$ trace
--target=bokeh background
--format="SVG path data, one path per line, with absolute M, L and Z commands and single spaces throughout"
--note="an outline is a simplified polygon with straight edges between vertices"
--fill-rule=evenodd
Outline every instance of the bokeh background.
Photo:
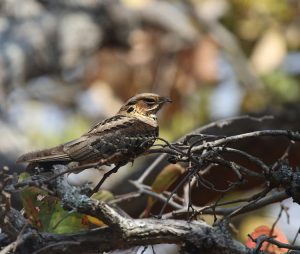
M 89 129 L 91 125 L 116 113 L 124 101 L 135 94 L 143 92 L 153 92 L 171 97 L 174 102 L 159 115 L 160 136 L 172 142 L 189 131 L 211 121 L 242 114 L 261 115 L 270 114 L 275 116 L 274 121 L 251 127 L 245 122 L 220 131 L 223 135 L 242 132 L 260 128 L 300 129 L 300 0 L 193 0 L 119 0 L 1 0 L 0 8 L 0 167 L 7 165 L 19 173 L 23 167 L 15 165 L 14 161 L 21 153 L 39 148 L 50 147 L 77 137 Z M 277 206 L 250 215 L 237 221 L 238 237 L 243 239 L 255 226 L 273 222 L 279 211 Z M 128 191 L 128 182 L 124 180 L 133 177 L 151 162 L 152 157 L 138 160 L 133 167 L 129 166 L 105 186 L 116 192 Z M 284 151 L 286 143 L 261 143 L 244 144 L 251 151 L 256 151 L 270 163 Z M 300 226 L 299 208 L 288 201 L 291 224 L 287 223 L 286 216 L 280 220 L 280 226 L 291 240 Z M 291 159 L 295 166 L 300 164 L 299 150 L 295 149 Z M 202 200 L 199 192 L 200 205 L 211 201 L 216 197 L 207 195 L 208 200 Z M 248 193 L 259 186 L 248 184 Z M 222 176 L 215 175 L 215 180 L 223 180 Z M 243 195 L 238 192 L 233 195 Z

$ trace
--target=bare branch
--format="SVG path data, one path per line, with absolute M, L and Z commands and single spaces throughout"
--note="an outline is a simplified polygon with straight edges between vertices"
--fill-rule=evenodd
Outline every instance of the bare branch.
M 174 143 L 185 143 L 186 140 L 191 136 L 196 135 L 194 134 L 199 134 L 205 131 L 215 127 L 220 128 L 224 128 L 222 127 L 228 126 L 238 121 L 242 120 L 246 120 L 254 122 L 260 122 L 273 119 L 273 116 L 253 117 L 247 115 L 245 116 L 241 116 L 224 119 L 214 122 L 208 124 L 196 129 L 180 138 Z M 161 154 L 155 160 L 149 167 L 144 170 L 143 174 L 139 177 L 138 182 L 142 183 L 148 176 L 167 156 L 167 154 Z

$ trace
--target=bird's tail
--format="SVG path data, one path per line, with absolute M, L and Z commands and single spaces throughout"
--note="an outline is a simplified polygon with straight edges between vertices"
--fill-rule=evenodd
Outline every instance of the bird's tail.
M 18 163 L 31 162 L 40 162 L 59 161 L 71 161 L 71 159 L 69 155 L 63 150 L 63 146 L 58 146 L 53 148 L 36 151 L 30 152 L 22 155 L 18 158 L 16 162 Z

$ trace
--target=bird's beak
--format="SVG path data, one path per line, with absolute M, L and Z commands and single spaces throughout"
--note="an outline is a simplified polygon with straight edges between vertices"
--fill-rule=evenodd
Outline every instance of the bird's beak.
M 161 104 L 167 103 L 171 103 L 172 101 L 172 100 L 166 97 L 160 97 L 159 102 Z

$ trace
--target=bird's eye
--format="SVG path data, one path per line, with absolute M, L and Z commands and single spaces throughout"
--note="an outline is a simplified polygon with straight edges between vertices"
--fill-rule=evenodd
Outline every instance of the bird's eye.
M 134 109 L 134 107 L 132 106 L 128 108 L 127 111 L 129 113 L 131 113 Z
M 151 105 L 156 103 L 155 99 L 149 98 L 145 98 L 144 100 L 147 104 Z

